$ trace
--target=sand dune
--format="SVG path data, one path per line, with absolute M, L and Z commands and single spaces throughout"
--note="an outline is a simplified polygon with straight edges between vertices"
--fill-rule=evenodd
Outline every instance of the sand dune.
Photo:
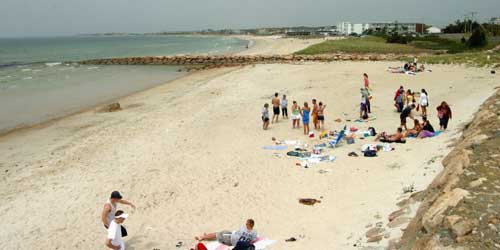
M 137 210 L 124 209 L 132 214 L 126 222 L 130 236 L 126 238 L 127 249 L 175 249 L 176 242 L 183 241 L 188 246 L 194 244 L 194 234 L 223 229 L 236 229 L 248 218 L 255 218 L 257 232 L 279 241 L 270 249 L 352 249 L 352 245 L 363 238 L 366 223 L 386 222 L 386 216 L 396 208 L 395 204 L 403 195 L 403 187 L 414 184 L 417 191 L 424 189 L 441 169 L 440 159 L 451 149 L 447 147 L 459 133 L 460 125 L 469 119 L 483 101 L 491 94 L 499 79 L 486 70 L 456 66 L 431 66 L 433 72 L 412 76 L 386 73 L 385 68 L 398 62 L 340 62 L 297 65 L 264 65 L 219 69 L 195 73 L 172 82 L 119 100 L 124 109 L 115 113 L 86 112 L 68 117 L 47 125 L 16 132 L 0 138 L 0 222 L 0 249 L 104 249 L 105 231 L 99 219 L 102 206 L 112 190 L 120 190 L 126 198 L 137 204 Z M 334 123 L 335 118 L 354 118 L 358 115 L 359 89 L 364 71 L 369 74 L 374 88 L 373 112 L 379 118 L 367 124 L 346 123 L 364 130 L 371 125 L 379 131 L 394 131 L 399 124 L 399 118 L 392 106 L 392 96 L 399 84 L 415 90 L 426 88 L 430 96 L 430 115 L 432 123 L 437 127 L 434 108 L 441 100 L 449 101 L 454 112 L 451 129 L 437 138 L 422 140 L 411 140 L 405 145 L 395 145 L 396 151 L 382 153 L 376 158 L 349 158 L 346 153 L 359 149 L 364 142 L 360 139 L 353 145 L 344 145 L 332 151 L 337 158 L 336 162 L 322 164 L 306 169 L 296 166 L 296 159 L 277 156 L 261 147 L 272 144 L 271 138 L 299 140 L 312 144 L 320 141 L 306 138 L 300 130 L 292 130 L 290 121 L 282 121 L 272 125 L 268 131 L 261 130 L 260 109 L 275 91 L 301 103 L 316 98 L 326 103 L 326 125 L 328 129 L 340 129 L 345 123 Z M 323 202 L 312 207 L 297 203 L 300 197 L 322 198 Z M 287 243 L 283 240 L 292 236 L 298 238 L 297 242 Z M 395 229 L 390 238 L 398 236 Z

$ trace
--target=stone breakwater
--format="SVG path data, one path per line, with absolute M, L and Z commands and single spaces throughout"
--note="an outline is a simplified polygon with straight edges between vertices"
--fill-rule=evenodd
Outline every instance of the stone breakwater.
M 472 120 L 465 128 L 461 139 L 456 144 L 454 149 L 443 161 L 444 170 L 438 175 L 425 191 L 420 194 L 422 201 L 415 217 L 405 230 L 400 242 L 393 245 L 388 249 L 415 250 L 424 249 L 428 250 L 449 249 L 500 249 L 500 203 L 498 199 L 500 195 L 500 90 L 497 90 L 481 107 Z
M 82 64 L 109 65 L 180 65 L 200 67 L 205 68 L 248 65 L 257 64 L 291 63 L 310 62 L 321 62 L 344 61 L 377 61 L 400 60 L 403 58 L 413 57 L 415 55 L 389 54 L 330 54 L 328 55 L 223 55 L 207 56 L 197 55 L 160 56 L 140 57 L 116 58 L 98 59 L 88 60 L 80 62 Z

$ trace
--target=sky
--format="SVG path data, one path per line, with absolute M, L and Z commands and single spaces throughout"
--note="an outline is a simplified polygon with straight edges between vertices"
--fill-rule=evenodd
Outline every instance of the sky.
M 399 0 L 0 0 L 0 37 L 54 36 L 112 32 L 130 32 L 189 31 L 207 29 L 272 27 L 295 26 L 313 26 L 334 25 L 340 21 L 361 22 L 380 22 L 384 21 L 421 22 L 432 25 L 443 26 L 473 11 L 482 22 L 492 17 L 500 17 L 500 0 L 415 0 L 411 1 Z

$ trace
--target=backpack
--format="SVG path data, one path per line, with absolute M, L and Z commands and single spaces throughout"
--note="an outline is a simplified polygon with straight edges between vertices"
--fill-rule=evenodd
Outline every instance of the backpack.
M 377 135 L 376 131 L 374 127 L 369 127 L 368 130 L 370 134 L 370 136 L 376 136 Z
M 364 156 L 367 157 L 376 157 L 377 155 L 377 151 L 373 150 L 367 150 L 364 152 Z

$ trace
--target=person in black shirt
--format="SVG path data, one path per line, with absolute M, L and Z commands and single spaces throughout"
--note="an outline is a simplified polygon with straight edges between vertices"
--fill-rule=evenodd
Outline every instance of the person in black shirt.
M 411 104 L 402 110 L 402 111 L 400 115 L 401 125 L 402 128 L 403 126 L 405 130 L 408 130 L 406 124 L 406 119 L 409 117 L 414 120 L 413 113 L 412 115 L 412 110 L 416 108 L 415 104 Z

